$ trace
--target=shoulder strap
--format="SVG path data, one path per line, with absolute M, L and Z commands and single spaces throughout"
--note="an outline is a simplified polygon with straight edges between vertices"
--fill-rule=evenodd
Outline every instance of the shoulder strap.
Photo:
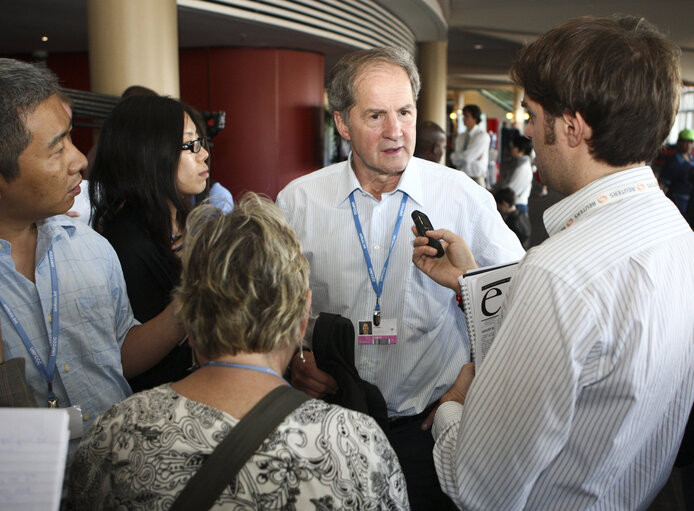
M 170 509 L 172 511 L 181 511 L 193 509 L 209 510 L 224 489 L 234 478 L 247 461 L 276 427 L 283 421 L 286 416 L 311 397 L 289 386 L 282 385 L 272 391 L 256 404 L 218 445 L 190 480 L 178 496 Z

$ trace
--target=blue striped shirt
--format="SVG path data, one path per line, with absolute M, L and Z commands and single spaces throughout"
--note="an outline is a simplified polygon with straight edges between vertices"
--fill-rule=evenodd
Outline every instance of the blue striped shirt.
M 388 346 L 358 345 L 355 337 L 355 363 L 362 378 L 378 386 L 385 398 L 390 416 L 408 416 L 422 412 L 428 404 L 438 399 L 453 383 L 461 366 L 469 360 L 469 346 L 464 319 L 457 306 L 455 293 L 438 285 L 418 270 L 411 261 L 413 240 L 411 212 L 417 208 L 427 214 L 435 228 L 444 228 L 463 234 L 480 264 L 493 264 L 518 260 L 525 253 L 513 232 L 508 229 L 498 213 L 492 196 L 462 173 L 418 158 L 412 157 L 395 191 L 383 195 L 380 202 L 363 190 L 347 162 L 342 162 L 294 180 L 278 195 L 277 202 L 297 234 L 311 267 L 310 283 L 313 295 L 313 311 L 340 314 L 358 325 L 357 321 L 372 318 L 376 298 L 369 277 L 351 211 L 349 196 L 353 191 L 361 223 L 377 279 L 387 256 L 391 238 L 404 192 L 409 196 L 398 238 L 391 257 L 380 302 L 383 318 L 397 320 L 398 336 L 397 344 Z
M 648 166 L 609 175 L 592 183 L 547 210 L 544 219 L 550 238 L 527 254 L 511 284 L 499 332 L 468 393 L 464 407 L 452 401 L 441 406 L 435 420 L 434 435 L 437 440 L 434 457 L 441 484 L 457 505 L 466 509 L 529 509 L 594 510 L 644 509 L 666 481 L 675 458 L 694 396 L 694 323 L 691 312 L 691 299 L 694 294 L 694 234 L 671 202 L 665 198 Z
M 130 328 L 138 323 L 133 317 L 119 261 L 110 244 L 84 223 L 60 215 L 37 222 L 38 232 L 36 255 L 35 284 L 16 271 L 9 242 L 0 239 L 0 292 L 15 314 L 44 362 L 48 362 L 51 306 L 51 281 L 47 253 L 49 246 L 54 249 L 58 279 L 60 328 L 58 341 L 57 358 L 53 387 L 60 407 L 80 405 L 85 431 L 102 412 L 131 394 L 131 390 L 123 375 L 120 349 Z M 21 357 L 26 358 L 26 378 L 39 406 L 47 406 L 47 383 L 36 368 L 18 334 L 4 310 L 0 310 L 0 319 L 6 359 Z M 75 439 L 71 444 L 71 450 L 77 446 Z

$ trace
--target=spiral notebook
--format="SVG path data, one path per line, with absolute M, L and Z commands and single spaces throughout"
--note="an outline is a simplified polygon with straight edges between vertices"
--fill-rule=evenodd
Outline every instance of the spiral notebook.
M 469 271 L 460 278 L 462 302 L 462 307 L 466 318 L 467 328 L 471 345 L 471 359 L 476 365 L 478 371 L 491 345 L 496 333 L 502 304 L 507 294 L 511 279 L 518 266 L 518 262 L 504 264 L 485 267 Z

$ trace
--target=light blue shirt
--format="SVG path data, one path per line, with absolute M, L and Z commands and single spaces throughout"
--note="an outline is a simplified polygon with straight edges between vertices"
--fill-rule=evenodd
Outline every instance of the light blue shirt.
M 18 319 L 44 362 L 48 362 L 51 303 L 51 280 L 47 252 L 52 244 L 55 256 L 58 279 L 60 327 L 58 341 L 57 359 L 53 386 L 60 408 L 78 404 L 82 409 L 83 426 L 85 430 L 99 414 L 131 394 L 130 387 L 123 376 L 120 349 L 130 328 L 138 323 L 133 316 L 118 258 L 109 243 L 85 224 L 61 215 L 39 222 L 36 255 L 35 284 L 16 271 L 11 254 L 11 244 L 0 239 L 0 292 Z M 26 378 L 39 406 L 47 406 L 47 383 L 35 366 L 7 314 L 3 309 L 0 313 L 5 359 L 20 357 L 26 358 Z
M 372 318 L 376 297 L 370 281 L 351 211 L 349 196 L 353 192 L 375 273 L 379 276 L 387 255 L 403 192 L 409 196 L 400 232 L 391 256 L 380 302 L 382 318 L 397 320 L 398 336 L 397 345 L 358 345 L 355 336 L 355 363 L 362 378 L 378 386 L 385 398 L 390 416 L 410 416 L 421 412 L 450 388 L 461 368 L 469 359 L 469 344 L 464 317 L 451 290 L 438 285 L 417 269 L 412 262 L 413 240 L 411 213 L 417 209 L 427 214 L 435 228 L 446 228 L 463 236 L 481 266 L 518 260 L 525 254 L 516 236 L 508 229 L 497 211 L 493 197 L 464 174 L 443 166 L 412 157 L 395 191 L 383 195 L 380 202 L 363 190 L 347 162 L 342 162 L 294 180 L 278 195 L 277 202 L 299 237 L 303 251 L 311 266 L 310 284 L 313 295 L 313 313 L 326 312 L 340 314 L 358 325 L 358 321 Z
M 225 215 L 233 211 L 234 205 L 233 197 L 230 191 L 218 182 L 215 182 L 210 189 L 209 194 L 208 202 L 221 210 Z

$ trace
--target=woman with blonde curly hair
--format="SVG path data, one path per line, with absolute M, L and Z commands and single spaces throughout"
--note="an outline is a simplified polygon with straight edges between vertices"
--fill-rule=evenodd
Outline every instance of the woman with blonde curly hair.
M 136 394 L 111 408 L 98 420 L 79 446 L 70 480 L 70 498 L 75 509 L 169 509 L 198 468 L 220 442 L 261 399 L 288 383 L 281 377 L 302 340 L 308 322 L 311 299 L 308 262 L 302 254 L 296 236 L 272 201 L 248 193 L 230 215 L 225 216 L 206 204 L 190 212 L 183 247 L 183 274 L 175 296 L 182 320 L 201 367 L 185 379 Z M 310 398 L 288 415 L 255 451 L 213 504 L 213 509 L 409 509 L 404 478 L 398 460 L 382 431 L 370 417 Z

